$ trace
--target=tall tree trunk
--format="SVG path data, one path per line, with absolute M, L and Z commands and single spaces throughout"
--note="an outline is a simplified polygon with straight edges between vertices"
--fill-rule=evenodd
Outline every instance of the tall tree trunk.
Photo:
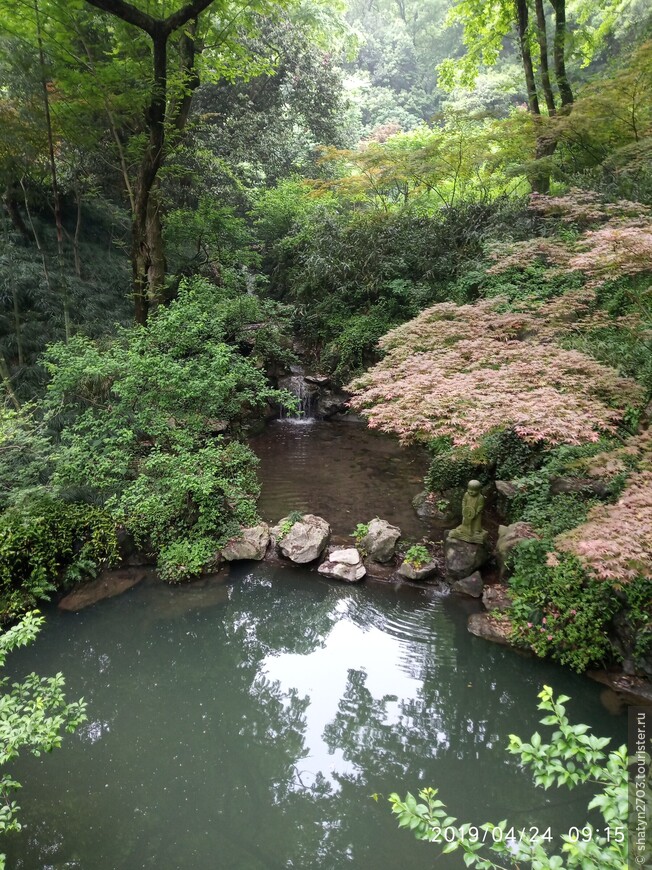
M 163 293 L 165 285 L 166 267 L 166 261 L 162 229 L 160 197 L 160 186 L 158 182 L 151 192 L 148 204 L 147 227 L 147 234 L 150 262 L 148 274 L 148 288 L 149 308 L 150 312 L 163 302 Z M 151 293 L 151 288 L 156 288 L 156 293 Z
M 12 288 L 14 324 L 17 348 L 18 366 L 24 366 L 24 354 L 22 338 L 22 332 L 19 301 L 18 294 L 15 285 Z
M 77 185 L 75 188 L 76 212 L 76 219 L 75 230 L 73 238 L 73 249 L 76 275 L 78 279 L 82 280 L 82 273 L 81 260 L 79 248 L 79 244 L 82 222 L 82 198 L 80 189 Z
M 69 303 L 66 285 L 63 246 L 63 239 L 64 233 L 62 220 L 60 195 L 59 191 L 54 146 L 54 140 L 51 117 L 45 62 L 45 57 L 38 0 L 34 0 L 34 5 L 42 89 L 48 146 L 49 161 L 53 199 L 53 204 L 57 238 L 57 245 L 60 285 L 63 307 L 65 336 L 67 342 L 71 337 Z
M 13 388 L 11 381 L 11 374 L 8 365 L 4 356 L 0 353 L 0 378 L 4 386 L 8 396 L 17 411 L 19 411 L 21 407 L 20 403 Z
M 562 107 L 562 111 L 568 113 L 574 101 L 573 93 L 567 75 L 565 60 L 566 30 L 566 0 L 550 0 L 555 13 L 554 56 L 555 74 L 557 85 L 560 95 Z
M 549 71 L 548 50 L 547 27 L 543 0 L 535 0 L 536 15 L 537 21 L 537 38 L 540 54 L 540 70 L 542 86 L 549 116 L 554 116 L 556 112 L 555 102 L 551 84 Z
M 165 157 L 166 149 L 165 133 L 167 94 L 167 45 L 171 33 L 196 19 L 214 0 L 192 0 L 164 19 L 155 18 L 124 0 L 86 0 L 89 4 L 113 15 L 139 28 L 151 37 L 153 48 L 153 82 L 149 105 L 146 111 L 146 121 L 149 135 L 133 191 L 132 242 L 131 251 L 135 320 L 145 325 L 150 307 L 154 307 L 161 299 L 165 273 L 164 249 L 159 211 L 156 203 L 153 208 L 150 200 L 159 170 Z
M 528 106 L 534 122 L 536 139 L 535 152 L 535 157 L 537 161 L 550 154 L 550 140 L 543 135 L 541 114 L 529 40 L 529 35 L 528 31 L 529 23 L 528 0 L 515 0 L 516 10 L 517 29 L 528 96 Z M 537 167 L 530 174 L 529 180 L 533 190 L 539 193 L 548 193 L 550 186 L 550 172 L 541 167 Z
M 167 36 L 157 21 L 158 26 L 152 33 L 154 56 L 154 79 L 151 102 L 145 114 L 149 130 L 149 137 L 141 163 L 134 193 L 135 208 L 132 225 L 132 262 L 136 321 L 145 324 L 151 301 L 156 302 L 160 287 L 158 281 L 160 274 L 159 269 L 152 270 L 154 253 L 149 245 L 153 238 L 157 249 L 160 241 L 151 235 L 153 231 L 150 221 L 150 196 L 163 159 L 165 140 L 165 119 L 167 84 Z M 150 285 L 150 269 L 155 282 Z
M 540 116 L 540 109 L 532 59 L 529 42 L 528 25 L 529 14 L 527 0 L 515 0 L 517 27 L 519 42 L 528 97 L 528 104 L 530 111 L 533 116 Z
M 13 184 L 8 184 L 3 195 L 3 204 L 8 215 L 14 227 L 26 240 L 31 241 L 31 236 L 20 212 L 16 196 L 16 192 Z
M 42 246 L 31 214 L 27 192 L 23 178 L 20 182 L 23 191 L 25 208 L 28 220 L 37 249 L 41 257 L 45 281 L 50 295 L 54 298 L 54 289 L 51 282 L 50 275 L 44 248 Z

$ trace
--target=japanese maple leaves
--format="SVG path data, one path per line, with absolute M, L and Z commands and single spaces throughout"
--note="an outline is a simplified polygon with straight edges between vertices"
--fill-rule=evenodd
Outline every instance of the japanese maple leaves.
M 640 401 L 641 389 L 635 382 L 618 376 L 615 371 L 579 351 L 562 349 L 553 339 L 572 328 L 573 299 L 568 295 L 562 307 L 557 300 L 517 312 L 507 310 L 502 299 L 485 300 L 472 305 L 438 304 L 426 310 L 415 319 L 388 333 L 380 342 L 386 354 L 383 360 L 349 387 L 355 392 L 350 405 L 367 416 L 370 426 L 398 435 L 405 442 L 446 436 L 456 447 L 477 447 L 484 437 L 498 430 L 511 428 L 526 442 L 578 444 L 599 439 L 600 433 L 614 431 L 626 407 Z M 581 310 L 586 302 L 582 293 L 577 295 L 577 308 Z

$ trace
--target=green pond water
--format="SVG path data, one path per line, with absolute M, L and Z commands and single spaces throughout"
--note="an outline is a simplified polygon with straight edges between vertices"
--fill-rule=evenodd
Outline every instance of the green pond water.
M 225 578 L 213 578 L 181 588 L 169 588 L 152 578 L 123 595 L 76 614 L 47 610 L 47 624 L 35 645 L 11 655 L 12 674 L 65 672 L 69 698 L 85 696 L 90 720 L 49 757 L 20 759 L 10 769 L 25 786 L 19 794 L 23 832 L 4 838 L 10 868 L 238 868 L 254 870 L 281 868 L 446 868 L 463 866 L 456 854 L 438 859 L 439 849 L 397 829 L 385 797 L 393 791 L 435 784 L 455 816 L 477 823 L 508 817 L 516 826 L 550 827 L 554 838 L 584 820 L 587 793 L 533 789 L 529 777 L 504 750 L 511 731 L 528 737 L 537 726 L 536 694 L 545 682 L 572 696 L 571 716 L 622 743 L 626 720 L 610 715 L 601 703 L 601 687 L 567 671 L 476 639 L 467 633 L 465 608 L 426 589 L 369 583 L 353 587 L 333 583 L 305 570 L 240 564 Z
M 153 577 L 125 594 L 73 615 L 49 607 L 46 626 L 34 646 L 17 652 L 9 660 L 12 673 L 66 674 L 68 697 L 87 699 L 89 721 L 49 757 L 20 759 L 10 770 L 25 786 L 18 794 L 24 831 L 4 839 L 10 867 L 23 868 L 276 870 L 282 868 L 458 868 L 463 861 L 398 830 L 385 797 L 392 792 L 436 785 L 455 816 L 477 824 L 509 818 L 515 826 L 549 828 L 554 838 L 585 819 L 586 793 L 537 790 L 505 748 L 512 731 L 528 737 L 538 726 L 537 693 L 545 683 L 572 696 L 571 716 L 622 743 L 627 721 L 606 711 L 600 686 L 564 670 L 472 637 L 466 630 L 467 613 L 479 605 L 439 597 L 430 589 L 365 582 L 354 587 L 326 580 L 306 569 L 240 564 L 227 574 L 172 589 Z M 406 539 L 442 538 L 443 529 L 418 520 L 410 505 L 429 463 L 425 452 L 398 450 L 396 442 L 352 423 L 284 422 L 271 425 L 252 445 L 261 458 L 261 514 L 272 521 L 295 509 L 322 514 L 340 536 L 377 514 L 401 526 Z

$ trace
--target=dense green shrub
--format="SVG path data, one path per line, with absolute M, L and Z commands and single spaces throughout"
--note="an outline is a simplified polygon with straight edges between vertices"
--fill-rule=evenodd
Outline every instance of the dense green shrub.
M 243 523 L 253 522 L 258 489 L 253 452 L 233 438 L 246 428 L 247 419 L 269 401 L 287 398 L 270 388 L 263 369 L 287 355 L 275 304 L 217 287 L 197 278 L 181 284 L 178 299 L 152 316 L 147 326 L 122 330 L 114 340 L 97 343 L 81 336 L 49 349 L 44 360 L 51 377 L 44 405 L 48 424 L 58 433 L 51 486 L 61 495 L 100 504 L 132 531 L 139 543 L 153 549 L 161 558 L 162 569 L 168 579 L 182 579 L 198 572 L 206 556 L 217 549 Z
M 579 671 L 602 662 L 611 651 L 608 630 L 610 619 L 621 606 L 610 584 L 598 582 L 588 577 L 579 560 L 568 555 L 555 558 L 554 564 L 547 564 L 549 548 L 545 542 L 533 540 L 521 543 L 516 552 L 510 584 L 513 600 L 510 614 L 513 624 L 512 640 L 529 646 L 540 656 L 548 656 Z
M 115 557 L 117 548 L 115 522 L 106 510 L 84 504 L 68 503 L 46 497 L 40 497 L 24 504 L 20 508 L 12 507 L 0 515 L 0 617 L 4 619 L 14 618 L 43 599 L 47 599 L 55 589 L 67 586 L 83 577 L 94 573 L 101 562 Z

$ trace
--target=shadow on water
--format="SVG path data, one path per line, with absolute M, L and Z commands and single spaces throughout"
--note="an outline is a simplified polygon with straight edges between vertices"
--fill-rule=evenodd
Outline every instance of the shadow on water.
M 517 825 L 551 826 L 554 838 L 585 819 L 586 793 L 534 790 L 528 776 L 504 750 L 511 732 L 529 736 L 537 726 L 536 693 L 545 682 L 572 696 L 570 715 L 622 743 L 626 725 L 601 707 L 598 686 L 548 663 L 524 658 L 468 635 L 463 612 L 424 589 L 365 584 L 353 587 L 328 582 L 311 572 L 241 563 L 227 577 L 177 591 L 147 583 L 77 614 L 52 611 L 38 643 L 11 656 L 12 677 L 30 670 L 66 673 L 69 697 L 86 697 L 90 721 L 48 758 L 23 758 L 10 769 L 25 786 L 19 795 L 24 831 L 6 838 L 9 866 L 21 868 L 221 868 L 239 870 L 274 870 L 278 868 L 420 868 L 461 866 L 457 855 L 437 859 L 439 850 L 397 830 L 386 800 L 388 793 L 431 784 L 439 787 L 453 814 L 475 823 L 508 817 Z

